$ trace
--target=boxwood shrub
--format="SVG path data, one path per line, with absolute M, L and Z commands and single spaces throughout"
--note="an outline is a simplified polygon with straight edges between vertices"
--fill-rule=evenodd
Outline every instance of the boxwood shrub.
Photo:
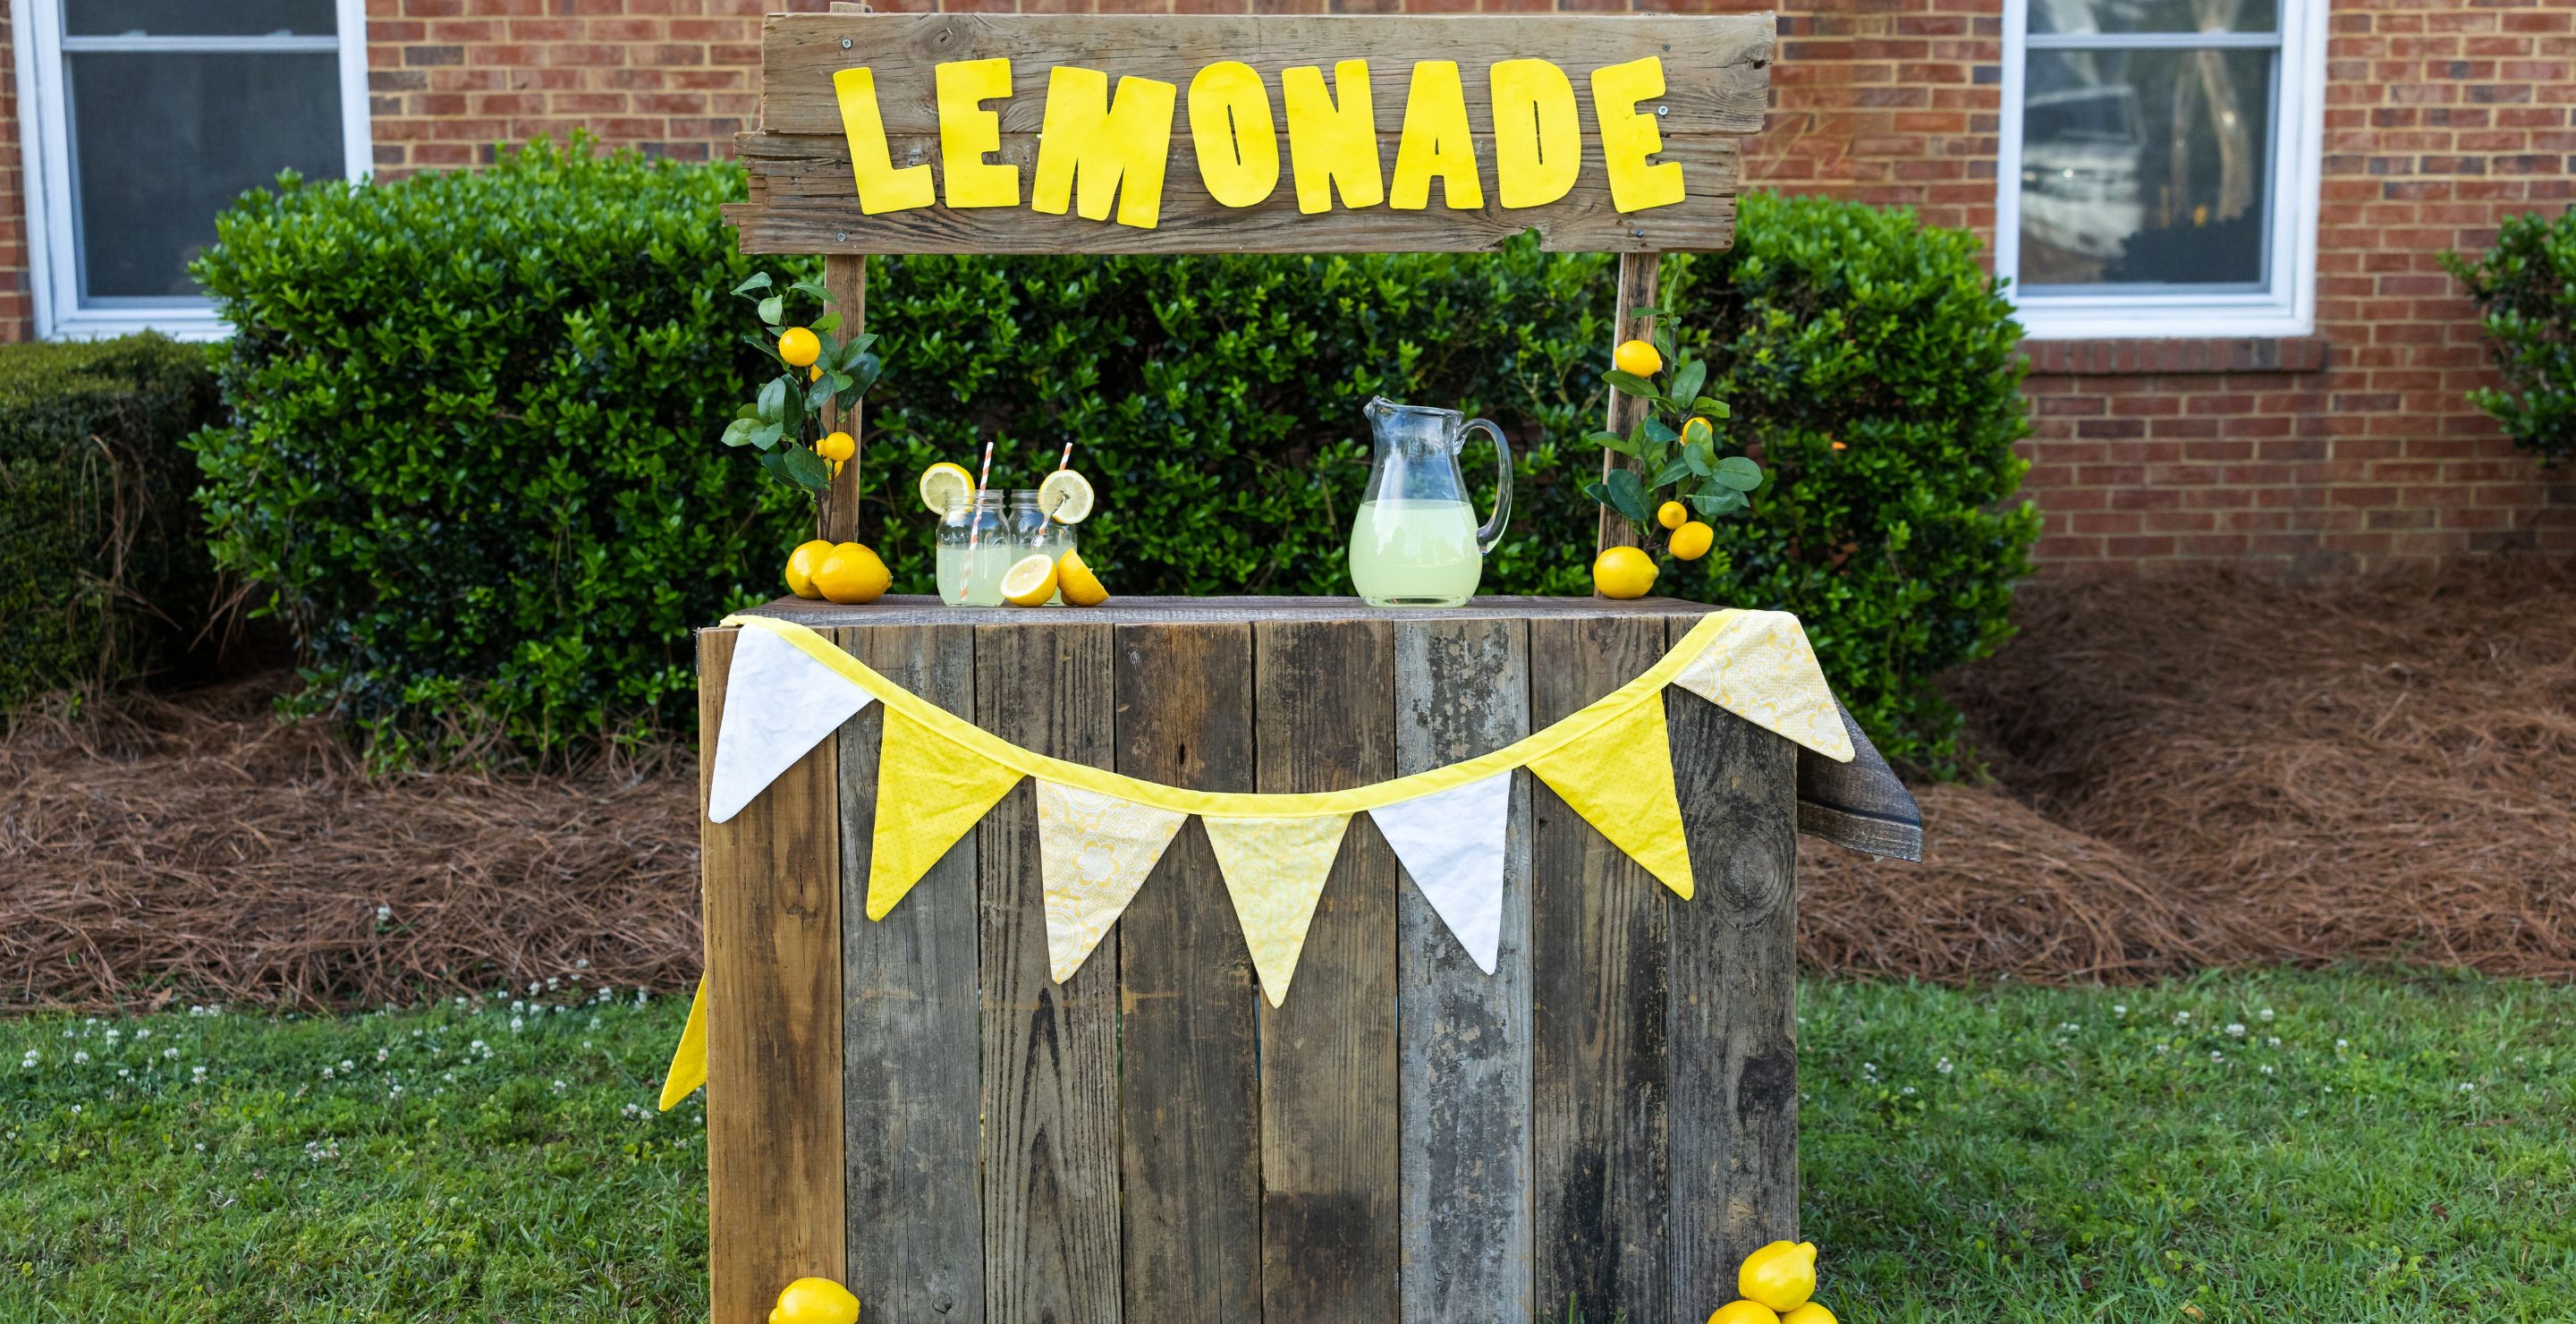
M 190 494 L 197 476 L 183 441 L 220 410 L 205 350 L 148 335 L 101 342 L 11 345 L 0 349 L 0 566 L 0 710 L 47 691 L 117 682 L 164 666 L 195 640 L 206 619 L 213 583 Z
M 2469 398 L 2496 418 L 2515 444 L 2550 465 L 2576 457 L 2576 210 L 2551 216 L 2531 212 L 2507 218 L 2500 228 L 2494 250 L 2477 259 L 2446 252 L 2445 264 L 2476 299 L 2502 385 L 2477 388 Z
M 735 343 L 748 309 L 723 295 L 753 269 L 805 275 L 813 261 L 739 258 L 713 209 L 742 187 L 732 167 L 680 167 L 537 145 L 482 171 L 371 188 L 293 183 L 230 214 L 202 276 L 242 327 L 225 383 L 241 422 L 202 440 L 219 555 L 264 582 L 309 643 L 313 701 L 402 734 L 496 725 L 518 743 L 550 751 L 603 731 L 688 726 L 688 628 L 776 590 L 778 563 L 807 532 L 795 504 L 714 439 L 758 374 Z M 920 468 L 996 445 L 995 484 L 1029 485 L 1069 443 L 1105 497 L 1081 544 L 1116 593 L 1347 593 L 1343 546 L 1370 459 L 1361 407 L 1373 393 L 1489 414 L 1516 434 L 1515 518 L 1484 577 L 1485 592 L 1585 593 L 1595 514 L 1579 490 L 1600 456 L 1576 438 L 1602 414 L 1611 262 L 1520 244 L 1500 254 L 1192 258 L 912 257 L 872 261 L 866 315 L 887 367 L 865 410 L 862 535 L 886 556 L 900 592 L 932 592 L 934 523 L 912 493 Z M 1736 253 L 1669 264 L 1749 442 L 1781 477 L 1710 559 L 1667 578 L 1665 592 L 1801 611 L 1850 703 L 1896 756 L 1934 771 L 1950 763 L 1953 718 L 1931 685 L 1938 671 L 1994 647 L 2035 523 L 2003 504 L 2020 476 L 2010 323 L 1965 238 L 1861 206 L 1748 199 Z M 1491 465 L 1478 444 L 1466 461 L 1479 506 L 1490 499 Z

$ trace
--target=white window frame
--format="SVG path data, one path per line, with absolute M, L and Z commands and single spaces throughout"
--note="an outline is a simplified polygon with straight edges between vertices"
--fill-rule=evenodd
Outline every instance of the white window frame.
M 62 0 L 9 0 L 17 80 L 30 279 L 36 335 L 41 339 L 92 339 L 152 330 L 189 340 L 216 340 L 231 334 L 209 300 L 119 301 L 84 307 L 81 300 L 78 234 L 74 210 L 72 135 L 64 74 L 64 54 L 94 51 L 170 52 L 334 52 L 339 58 L 345 176 L 362 181 L 373 168 L 367 78 L 365 0 L 335 0 L 336 36 L 64 37 Z
M 2279 0 L 2281 25 L 2270 151 L 2267 270 L 2271 288 L 2260 293 L 2155 292 L 2146 287 L 2106 289 L 2103 293 L 2023 293 L 2018 279 L 2025 80 L 2031 51 L 2107 44 L 2093 34 L 2029 34 L 2029 0 L 2005 0 L 1994 273 L 2013 282 L 2007 289 L 2027 337 L 2034 339 L 2157 338 L 2203 336 L 2292 336 L 2309 334 L 2314 322 L 2328 0 Z M 2124 48 L 2269 47 L 2277 40 L 2270 33 L 2189 33 L 2119 35 Z

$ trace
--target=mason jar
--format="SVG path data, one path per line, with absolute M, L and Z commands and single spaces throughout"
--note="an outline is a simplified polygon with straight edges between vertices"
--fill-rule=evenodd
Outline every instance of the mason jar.
M 952 504 L 942 518 L 936 548 L 936 574 L 941 597 L 950 606 L 999 606 L 1002 601 L 1000 583 L 1010 564 L 1024 554 L 1025 537 L 1015 531 L 1002 493 L 990 490 Z
M 1052 561 L 1061 561 L 1062 557 L 1076 548 L 1076 526 L 1050 521 L 1038 502 L 1038 490 L 1022 489 L 1011 492 L 1011 522 L 1023 555 L 1032 552 L 1044 553 Z M 1049 601 L 1049 605 L 1062 605 L 1060 589 Z

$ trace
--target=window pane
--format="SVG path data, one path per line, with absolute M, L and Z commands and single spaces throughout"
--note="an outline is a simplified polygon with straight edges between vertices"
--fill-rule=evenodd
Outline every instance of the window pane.
M 181 36 L 293 34 L 326 36 L 336 34 L 335 0 L 64 0 L 66 34 L 72 36 L 177 35 Z
M 75 206 L 86 297 L 198 297 L 200 292 L 184 271 L 188 261 L 215 238 L 214 216 L 242 191 L 271 183 L 281 169 L 293 167 L 309 177 L 340 178 L 345 172 L 337 55 L 319 52 L 283 54 L 76 53 L 64 57 L 72 118 Z
M 2266 216 L 2270 192 L 2273 52 L 2266 50 L 2031 51 L 2029 58 L 2021 168 L 2019 281 L 2025 286 L 2147 283 L 2257 285 L 2265 280 Z
M 2278 0 L 2029 0 L 2029 31 L 2035 34 L 2083 33 L 2270 32 L 2278 30 Z

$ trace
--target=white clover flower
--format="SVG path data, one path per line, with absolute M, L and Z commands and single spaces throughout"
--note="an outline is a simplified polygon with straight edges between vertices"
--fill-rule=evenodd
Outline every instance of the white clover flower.
M 199 1142 L 194 1145 L 194 1151 L 201 1153 L 205 1152 L 207 1147 L 203 1142 Z
M 2275 1074 L 2275 1068 L 2270 1064 L 2262 1064 L 2259 1069 L 2262 1074 L 2268 1076 Z
M 2080 1025 L 2069 1022 L 2061 1022 L 2058 1027 L 2058 1033 L 2062 1035 L 2072 1034 L 2080 1032 Z
M 560 1094 L 566 1091 L 568 1087 L 567 1082 L 560 1079 L 556 1079 L 551 1082 L 551 1088 L 553 1092 Z
M 2259 1020 L 2267 1023 L 2275 1019 L 2275 1011 L 2269 1007 L 2260 1008 L 2257 1014 Z
M 31 1048 L 24 1051 L 22 1062 L 22 1067 L 31 1069 L 38 1065 L 40 1058 L 38 1050 Z
M 2126 1004 L 2114 1004 L 2112 1010 L 2114 1015 L 2124 1017 L 2128 1012 L 2128 1008 Z
M 533 996 L 540 992 L 542 985 L 541 981 L 532 981 L 526 990 L 528 995 Z
M 133 1035 L 136 1042 L 140 1042 L 151 1037 L 151 1031 L 147 1028 L 138 1028 Z
M 389 1049 L 384 1047 L 380 1047 L 376 1050 L 375 1059 L 378 1063 L 383 1063 L 387 1061 L 389 1057 Z
M 2210 1060 L 2214 1062 L 2220 1062 L 2224 1060 L 2223 1055 L 2220 1051 L 2212 1050 L 2209 1055 Z
M 2338 1037 L 2335 1041 L 2335 1049 L 2339 1052 L 2347 1051 L 2349 1047 L 2348 1040 Z
M 2247 1032 L 2247 1027 L 2241 1023 L 2230 1023 L 2224 1027 L 2225 1033 L 2232 1037 L 2243 1037 Z
M 345 1073 L 355 1071 L 355 1064 L 352 1060 L 344 1059 L 338 1065 L 340 1070 Z
M 384 904 L 380 904 L 375 907 L 375 917 L 378 923 L 388 922 L 392 914 L 391 906 Z
M 545 988 L 549 991 L 556 991 L 560 986 L 560 982 L 558 978 L 550 977 L 544 981 Z
M 514 1034 L 523 1031 L 524 1022 L 520 1017 L 514 1016 L 509 1023 L 509 1027 Z
M 514 1013 L 523 1013 L 526 1009 L 526 1003 L 522 1000 L 513 1000 L 509 1009 Z
M 74 1114 L 78 1114 L 82 1113 L 83 1109 L 82 1105 L 78 1104 L 74 1104 L 70 1106 L 69 1111 Z
M 2475 1088 L 2474 1084 L 2470 1082 L 2460 1082 L 2457 1088 L 2459 1093 L 2466 1093 L 2473 1092 Z
M 204 1066 L 200 1065 L 192 1068 L 192 1083 L 204 1083 L 208 1076 L 208 1069 Z
M 334 1069 L 328 1066 L 321 1069 L 321 1077 L 326 1080 L 334 1078 Z
M 1954 1065 L 1949 1059 L 1943 1057 L 1938 1060 L 1935 1068 L 1940 1074 L 1947 1075 L 1954 1071 Z
M 2175 1012 L 2173 1019 L 2174 1024 L 2188 1024 L 2192 1018 L 2191 1013 L 2187 1010 Z
M 73 1059 L 74 1064 L 78 1065 L 87 1064 L 90 1060 L 90 1055 L 84 1050 L 74 1052 Z
M 117 1073 L 120 1078 L 130 1078 L 131 1072 L 129 1068 L 120 1067 Z
M 586 970 L 590 964 L 587 958 L 578 958 L 575 963 L 576 969 L 581 969 Z
M 180 1050 L 174 1047 L 164 1049 L 161 1055 L 165 1060 L 176 1060 L 180 1055 Z
M 121 1031 L 112 1027 L 105 1031 L 104 1038 L 110 1045 L 115 1043 L 121 1038 Z
M 2276 1049 L 2282 1047 L 2282 1040 L 2276 1036 L 2271 1036 L 2266 1039 L 2267 1046 Z

